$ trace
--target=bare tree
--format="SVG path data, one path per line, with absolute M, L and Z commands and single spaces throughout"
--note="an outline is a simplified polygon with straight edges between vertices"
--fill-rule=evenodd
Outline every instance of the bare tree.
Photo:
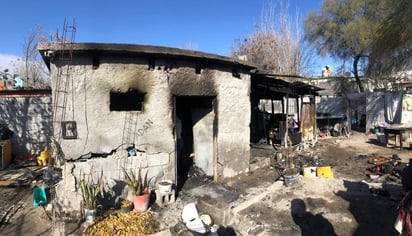
M 40 42 L 46 42 L 48 38 L 42 35 L 42 28 L 39 26 L 35 26 L 28 34 L 24 41 L 23 45 L 23 49 L 24 57 L 22 58 L 23 66 L 17 67 L 15 73 L 19 75 L 24 82 L 26 87 L 39 88 L 49 87 L 50 81 L 48 74 L 47 69 L 42 61 L 39 53 L 37 49 L 37 44 Z
M 311 73 L 311 69 L 313 65 L 313 54 L 310 50 L 310 47 L 305 47 L 301 30 L 298 9 L 293 17 L 289 13 L 289 6 L 288 2 L 279 2 L 279 11 L 275 2 L 270 0 L 266 5 L 261 15 L 261 23 L 256 25 L 254 31 L 251 35 L 247 36 L 241 40 L 236 40 L 236 46 L 231 48 L 231 53 L 233 57 L 246 56 L 248 61 L 255 63 L 265 69 L 277 74 L 300 75 L 307 75 Z

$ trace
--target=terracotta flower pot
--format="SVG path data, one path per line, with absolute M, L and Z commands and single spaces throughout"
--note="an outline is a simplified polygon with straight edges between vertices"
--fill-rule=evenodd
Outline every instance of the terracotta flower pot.
M 147 194 L 141 195 L 133 195 L 132 198 L 134 205 L 134 209 L 138 212 L 143 212 L 147 211 L 148 207 L 149 207 L 150 195 L 150 189 Z

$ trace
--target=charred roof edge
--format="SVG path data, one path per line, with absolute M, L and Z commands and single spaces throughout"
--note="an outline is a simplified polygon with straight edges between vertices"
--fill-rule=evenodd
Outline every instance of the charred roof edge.
M 94 52 L 98 51 L 112 53 L 133 53 L 147 56 L 172 57 L 195 60 L 204 60 L 221 64 L 238 66 L 250 70 L 258 67 L 253 63 L 215 54 L 183 49 L 159 46 L 155 46 L 132 44 L 95 43 L 41 43 L 37 45 L 43 59 L 49 68 L 50 59 L 48 54 L 51 50 L 57 54 L 61 51 L 67 51 L 71 50 L 74 54 L 81 52 Z

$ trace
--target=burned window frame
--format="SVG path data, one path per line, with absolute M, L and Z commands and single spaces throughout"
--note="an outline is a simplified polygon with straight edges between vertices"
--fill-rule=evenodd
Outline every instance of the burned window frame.
M 111 91 L 109 97 L 110 95 L 110 99 L 109 106 L 110 111 L 139 111 L 143 112 L 144 110 L 144 106 L 146 93 L 141 92 L 138 90 L 130 90 L 126 92 L 119 92 Z

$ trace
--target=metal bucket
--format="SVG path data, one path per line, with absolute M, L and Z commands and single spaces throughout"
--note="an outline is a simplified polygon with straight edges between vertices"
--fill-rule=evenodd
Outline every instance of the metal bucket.
M 284 182 L 287 187 L 291 187 L 296 186 L 299 182 L 299 178 L 300 174 L 299 173 L 296 169 L 292 168 L 288 169 L 286 169 L 283 176 L 284 178 Z

